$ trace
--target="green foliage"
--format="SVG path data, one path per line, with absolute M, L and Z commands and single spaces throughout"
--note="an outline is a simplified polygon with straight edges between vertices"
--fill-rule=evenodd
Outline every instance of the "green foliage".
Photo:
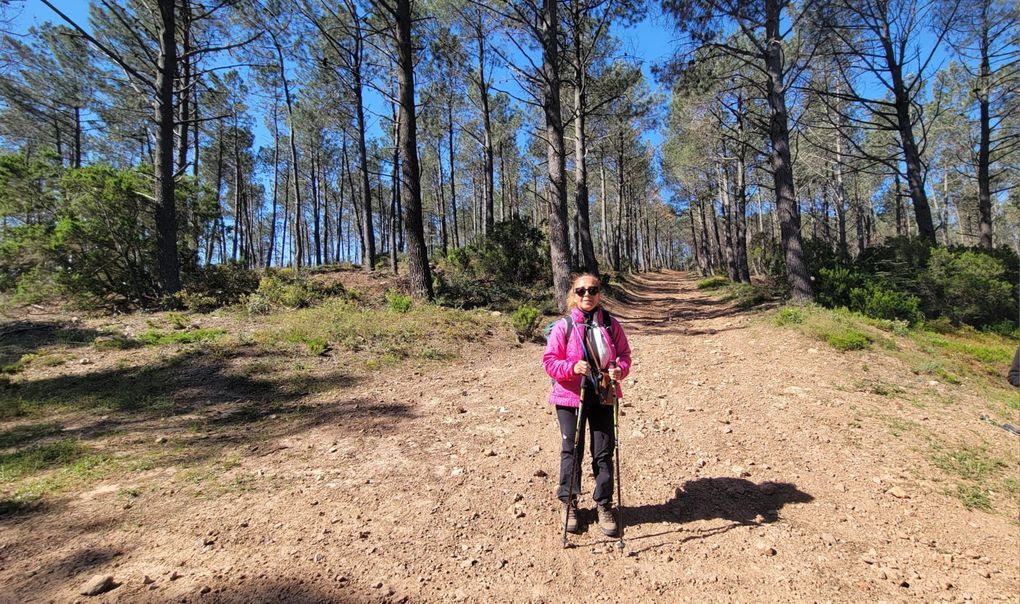
M 133 171 L 117 170 L 107 166 L 92 166 L 68 171 L 61 182 L 68 203 L 56 223 L 50 242 L 55 264 L 55 280 L 70 295 L 80 303 L 87 306 L 151 304 L 157 300 L 158 294 L 155 277 L 157 273 L 152 201 L 141 192 L 152 189 L 145 177 Z
M 0 484 L 9 483 L 19 478 L 51 467 L 70 464 L 84 455 L 88 451 L 76 439 L 68 438 L 50 444 L 31 447 L 10 453 L 0 455 Z
M 401 313 L 407 313 L 410 309 L 412 305 L 412 300 L 410 296 L 393 291 L 388 291 L 385 296 L 386 304 L 388 309 L 394 312 Z
M 975 248 L 933 248 L 920 238 L 892 237 L 882 245 L 866 249 L 854 260 L 841 256 L 826 245 L 813 241 L 805 245 L 808 264 L 814 278 L 815 302 L 829 308 L 844 307 L 873 318 L 904 321 L 912 325 L 923 321 L 938 328 L 949 328 L 938 319 L 945 316 L 945 323 L 980 326 L 993 325 L 998 333 L 1011 334 L 1015 328 L 1019 285 L 1009 277 L 1016 274 L 1020 261 L 1012 250 L 1006 247 L 991 251 Z
M 775 318 L 776 325 L 781 326 L 796 324 L 802 324 L 804 321 L 804 313 L 802 309 L 794 307 L 785 307 L 780 309 Z
M 766 232 L 753 234 L 748 243 L 748 261 L 750 265 L 761 267 L 770 280 L 780 287 L 788 287 L 786 276 L 786 267 L 785 260 L 780 243 L 774 239 Z
M 717 275 L 697 281 L 697 288 L 700 290 L 709 290 L 724 287 L 731 284 L 731 282 L 727 277 Z
M 184 287 L 177 295 L 178 300 L 184 308 L 205 312 L 216 308 L 235 304 L 258 289 L 259 279 L 256 272 L 246 268 L 240 263 L 231 262 L 227 264 L 198 267 L 184 274 Z
M 845 266 L 837 266 L 833 267 L 823 266 L 818 269 L 814 285 L 815 291 L 815 300 L 818 304 L 830 308 L 837 308 L 841 306 L 848 306 L 852 290 L 865 287 L 866 279 L 865 275 Z
M 463 249 L 451 250 L 446 259 L 440 262 L 435 273 L 435 292 L 441 303 L 465 308 L 494 307 L 506 310 L 514 309 L 522 302 L 542 296 L 551 280 L 551 268 L 547 243 L 542 232 L 523 218 L 513 218 L 494 225 L 488 236 L 479 238 Z
M 303 308 L 331 297 L 346 297 L 346 292 L 339 282 L 329 284 L 305 278 L 292 269 L 281 269 L 271 272 L 261 278 L 256 291 L 242 298 L 250 314 L 266 314 L 274 307 Z
M 906 321 L 910 325 L 918 323 L 924 318 L 919 309 L 920 300 L 915 296 L 888 289 L 883 288 L 875 284 L 869 284 L 864 287 L 851 289 L 849 297 L 851 309 L 870 317 L 881 319 Z
M 867 348 L 871 342 L 871 338 L 866 334 L 849 326 L 844 326 L 845 328 L 829 333 L 826 338 L 827 343 L 834 348 L 842 352 L 853 350 L 858 350 Z
M 932 251 L 930 261 L 924 276 L 924 289 L 928 309 L 935 309 L 957 324 L 964 323 L 976 326 L 999 323 L 1004 319 L 1013 317 L 1017 306 L 1016 287 L 1010 283 L 1003 261 L 986 253 L 975 250 L 952 250 L 938 248 Z
M 991 510 L 991 505 L 990 500 L 987 494 L 981 487 L 974 485 L 967 485 L 959 484 L 957 486 L 956 495 L 968 510 L 978 509 L 986 511 Z
M 511 322 L 518 335 L 526 339 L 531 337 L 535 324 L 535 322 L 539 315 L 538 309 L 530 305 L 523 305 L 511 315 Z
M 937 447 L 933 460 L 936 466 L 945 471 L 964 479 L 977 481 L 982 480 L 999 471 L 1005 464 L 1000 460 L 989 456 L 983 448 L 965 446 L 959 448 L 946 450 Z
M 206 329 L 196 329 L 177 331 L 165 332 L 157 330 L 148 330 L 139 335 L 139 340 L 147 345 L 155 345 L 184 344 L 210 342 L 219 339 L 227 332 L 223 329 L 211 328 Z

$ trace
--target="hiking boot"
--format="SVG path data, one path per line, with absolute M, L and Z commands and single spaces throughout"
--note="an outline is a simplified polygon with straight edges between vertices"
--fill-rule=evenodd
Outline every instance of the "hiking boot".
M 618 526 L 611 504 L 598 504 L 597 509 L 598 523 L 599 527 L 606 536 L 612 537 L 617 536 L 618 530 Z
M 577 514 L 576 502 L 564 503 L 564 519 L 567 533 L 579 533 L 579 526 Z

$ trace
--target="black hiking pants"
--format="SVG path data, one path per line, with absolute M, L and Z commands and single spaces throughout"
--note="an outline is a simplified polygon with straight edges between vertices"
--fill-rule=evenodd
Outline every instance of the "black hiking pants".
M 591 437 L 590 448 L 592 472 L 595 478 L 595 486 L 592 496 L 595 502 L 601 504 L 611 504 L 613 492 L 613 460 L 614 444 L 613 421 L 613 406 L 599 404 L 595 396 L 593 402 L 585 401 L 584 414 Z M 574 438 L 577 422 L 578 408 L 557 406 L 556 410 L 561 434 L 561 457 L 557 497 L 565 503 L 569 496 L 569 484 L 574 462 Z M 585 435 L 583 428 L 577 446 L 582 458 L 578 460 L 579 465 L 583 460 L 584 442 Z M 580 492 L 580 478 L 581 472 L 579 468 L 573 491 L 575 499 Z

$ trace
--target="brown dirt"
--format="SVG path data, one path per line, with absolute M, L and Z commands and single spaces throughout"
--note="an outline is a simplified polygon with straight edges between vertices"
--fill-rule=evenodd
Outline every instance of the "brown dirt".
M 932 464 L 928 438 L 976 438 L 1002 449 L 1018 447 L 1019 440 L 965 412 L 975 395 L 915 375 L 880 352 L 841 353 L 760 320 L 760 311 L 737 311 L 700 293 L 684 273 L 637 276 L 622 287 L 612 308 L 630 334 L 635 362 L 626 386 L 621 438 L 625 555 L 592 524 L 589 476 L 585 482 L 583 531 L 563 550 L 554 489 L 559 436 L 554 415 L 545 402 L 549 381 L 540 368 L 540 344 L 467 350 L 466 360 L 355 376 L 338 367 L 323 377 L 332 387 L 281 394 L 281 412 L 247 423 L 237 420 L 239 393 L 170 420 L 118 423 L 117 442 L 125 448 L 167 435 L 183 461 L 206 454 L 219 455 L 214 474 L 203 475 L 171 465 L 92 484 L 82 491 L 0 519 L 0 601 L 192 602 L 591 601 L 1020 601 L 1020 536 L 1015 513 L 968 511 L 950 493 L 955 483 Z M 881 379 L 918 397 L 955 398 L 959 404 L 923 408 L 860 388 L 863 366 L 871 379 Z M 92 599 L 78 593 L 95 574 L 110 574 L 120 586 Z M 90 425 L 119 418 L 81 418 Z M 306 413 L 286 413 L 295 404 Z

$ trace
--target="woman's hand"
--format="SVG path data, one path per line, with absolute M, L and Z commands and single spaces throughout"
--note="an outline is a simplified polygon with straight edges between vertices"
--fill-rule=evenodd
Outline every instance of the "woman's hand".
M 573 373 L 579 375 L 586 375 L 589 371 L 589 364 L 583 360 L 578 360 L 575 364 L 573 368 Z
M 618 381 L 622 379 L 622 370 L 620 367 L 613 365 L 607 371 L 610 379 L 614 381 Z

